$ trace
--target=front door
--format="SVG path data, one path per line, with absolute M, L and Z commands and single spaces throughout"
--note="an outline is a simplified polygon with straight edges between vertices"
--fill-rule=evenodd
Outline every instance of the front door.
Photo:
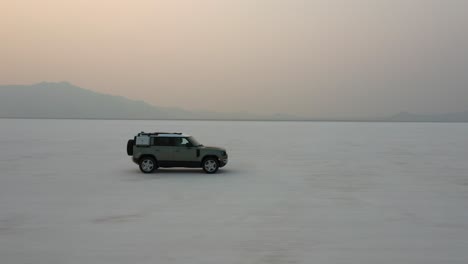
M 182 163 L 188 163 L 183 166 L 197 165 L 195 163 L 197 160 L 197 147 L 193 146 L 192 145 L 188 140 L 187 138 L 175 138 L 176 142 L 175 143 L 173 159 L 174 161 Z

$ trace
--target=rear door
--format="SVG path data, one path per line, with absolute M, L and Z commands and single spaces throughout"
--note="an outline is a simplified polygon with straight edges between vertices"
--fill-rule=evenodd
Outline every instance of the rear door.
M 174 148 L 173 141 L 171 138 L 167 137 L 152 137 L 151 147 L 153 153 L 156 157 L 158 161 L 158 162 L 171 161 L 172 161 Z

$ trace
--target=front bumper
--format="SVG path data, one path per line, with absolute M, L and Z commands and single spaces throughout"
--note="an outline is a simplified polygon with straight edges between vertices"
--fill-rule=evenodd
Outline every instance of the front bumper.
M 227 156 L 219 158 L 219 167 L 224 167 L 228 162 L 228 157 Z

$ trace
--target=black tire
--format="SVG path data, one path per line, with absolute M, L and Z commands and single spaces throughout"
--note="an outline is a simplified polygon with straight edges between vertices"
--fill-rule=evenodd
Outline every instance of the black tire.
M 212 174 L 217 172 L 219 168 L 219 163 L 217 158 L 212 157 L 208 157 L 204 159 L 202 163 L 202 167 L 205 172 L 209 174 Z
M 144 173 L 150 173 L 154 172 L 157 168 L 157 164 L 156 160 L 152 157 L 148 156 L 141 158 L 139 162 L 139 166 L 140 170 Z
M 131 155 L 132 157 L 133 153 L 134 140 L 128 140 L 127 145 L 127 153 L 130 157 Z

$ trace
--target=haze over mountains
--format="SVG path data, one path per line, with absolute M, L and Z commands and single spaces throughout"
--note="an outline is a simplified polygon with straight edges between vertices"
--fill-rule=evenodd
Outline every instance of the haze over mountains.
M 224 113 L 204 111 L 188 111 L 181 108 L 171 108 L 154 106 L 142 101 L 131 100 L 124 97 L 98 93 L 75 86 L 67 82 L 43 82 L 38 84 L 28 85 L 6 85 L 0 86 L 0 118 L 59 118 L 82 119 L 202 119 L 215 120 L 219 119 L 230 120 L 327 120 L 325 119 L 310 119 L 284 114 L 261 115 L 250 113 Z M 370 119 L 358 119 L 354 121 L 383 121 L 406 122 L 468 122 L 468 111 L 464 112 L 423 115 L 402 112 L 393 116 Z
M 131 100 L 124 97 L 98 93 L 75 86 L 67 82 L 44 82 L 31 85 L 8 85 L 0 86 L 0 118 L 59 118 L 82 119 L 220 119 L 265 120 L 298 119 L 292 116 L 279 114 L 269 116 L 246 113 L 223 113 L 204 111 L 188 111 L 181 108 L 176 108 L 160 107 L 149 104 L 143 101 Z

